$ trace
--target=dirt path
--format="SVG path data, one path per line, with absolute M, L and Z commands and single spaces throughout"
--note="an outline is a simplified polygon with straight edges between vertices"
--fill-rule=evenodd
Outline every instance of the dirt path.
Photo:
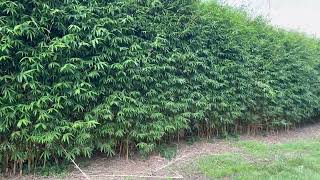
M 271 135 L 265 136 L 251 136 L 245 135 L 240 138 L 242 140 L 255 140 L 273 144 L 280 143 L 284 143 L 288 141 L 295 140 L 303 139 L 318 138 L 320 137 L 320 123 L 315 123 L 317 124 L 313 124 L 305 126 L 301 128 L 298 128 L 294 130 L 286 131 L 288 132 L 283 132 L 276 134 L 276 133 Z
M 206 179 L 200 175 L 195 177 L 188 177 L 187 173 L 180 172 L 176 169 L 171 167 L 178 163 L 181 164 L 192 161 L 193 158 L 202 155 L 209 154 L 236 153 L 241 153 L 242 150 L 232 145 L 230 141 L 216 139 L 211 143 L 205 141 L 197 142 L 191 145 L 179 144 L 178 147 L 177 157 L 170 161 L 157 154 L 153 154 L 147 160 L 139 159 L 132 159 L 128 161 L 122 158 L 96 158 L 90 161 L 88 166 L 81 168 L 90 178 L 95 180 L 98 179 L 159 179 L 162 177 L 171 177 L 189 179 Z M 240 137 L 241 140 L 255 140 L 270 143 L 280 143 L 297 139 L 320 138 L 320 123 L 315 124 L 294 130 L 266 136 L 247 136 L 245 135 Z M 70 179 L 70 180 L 87 179 L 75 168 L 71 173 L 62 179 Z M 43 177 L 25 176 L 22 178 L 21 177 L 11 178 L 12 179 L 61 179 L 56 177 Z M 151 178 L 156 177 L 158 178 Z

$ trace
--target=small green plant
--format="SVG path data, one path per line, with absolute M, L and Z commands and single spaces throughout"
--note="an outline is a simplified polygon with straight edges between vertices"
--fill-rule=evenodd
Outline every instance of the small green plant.
M 240 139 L 240 135 L 236 133 L 232 132 L 224 132 L 218 135 L 220 136 L 216 137 L 219 139 L 224 139 L 234 141 L 238 141 Z
M 44 167 L 39 167 L 35 169 L 36 174 L 38 174 L 42 176 L 57 176 L 62 177 L 66 176 L 68 172 L 70 169 L 70 164 L 66 163 L 62 163 L 64 164 L 56 165 L 50 165 L 50 164 Z
M 161 156 L 169 160 L 174 159 L 172 158 L 176 157 L 177 153 L 177 146 L 175 145 L 160 145 L 158 149 L 159 152 Z
M 196 142 L 200 141 L 202 139 L 198 136 L 190 136 L 186 138 L 186 144 L 191 145 L 195 143 Z

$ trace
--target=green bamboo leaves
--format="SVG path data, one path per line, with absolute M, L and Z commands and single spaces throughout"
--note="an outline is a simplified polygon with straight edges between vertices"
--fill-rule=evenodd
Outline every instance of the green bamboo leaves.
M 27 166 L 28 173 L 40 166 L 45 166 L 81 156 L 91 157 L 95 152 L 102 152 L 109 156 L 117 154 L 129 156 L 131 151 L 149 153 L 156 148 L 156 144 L 189 135 L 207 136 L 222 135 L 228 132 L 243 132 L 254 133 L 259 130 L 273 131 L 311 120 L 319 115 L 320 99 L 319 78 L 320 62 L 320 45 L 319 41 L 297 33 L 284 31 L 268 25 L 261 19 L 251 19 L 243 12 L 211 3 L 204 3 L 194 0 L 116 0 L 112 1 L 96 0 L 87 1 L 77 0 L 54 1 L 28 0 L 2 1 L 0 3 L 0 156 L 2 172 L 9 173 L 24 172 Z M 64 149 L 68 152 L 67 159 Z

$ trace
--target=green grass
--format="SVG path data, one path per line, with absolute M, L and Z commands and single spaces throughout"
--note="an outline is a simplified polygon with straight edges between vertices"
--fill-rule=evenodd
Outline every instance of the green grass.
M 158 147 L 158 151 L 159 151 L 161 156 L 169 160 L 173 159 L 177 154 L 177 146 L 175 145 L 161 145 Z
M 285 179 L 292 180 L 297 179 L 316 180 L 320 179 L 320 140 L 305 140 L 303 141 L 292 142 L 283 144 L 272 145 L 254 141 L 244 141 L 237 143 L 238 147 L 242 148 L 244 153 L 238 154 L 227 154 L 211 156 L 206 156 L 202 157 L 197 160 L 197 168 L 202 174 L 211 179 L 241 179 L 245 180 L 250 179 L 254 180 L 258 179 L 267 180 L 281 180 Z
M 224 154 L 226 155 L 216 156 L 206 156 L 198 160 L 199 169 L 203 172 L 204 172 L 206 176 L 213 177 L 221 177 L 230 176 L 237 173 L 248 171 L 252 170 L 253 166 L 249 163 L 245 161 L 242 157 L 230 154 Z M 214 171 L 213 169 L 214 166 Z

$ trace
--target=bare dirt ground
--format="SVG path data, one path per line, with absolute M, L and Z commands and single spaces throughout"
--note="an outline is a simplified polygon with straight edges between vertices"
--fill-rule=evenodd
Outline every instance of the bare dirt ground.
M 314 124 L 310 124 L 300 128 L 297 128 L 293 130 L 285 131 L 277 133 L 272 134 L 267 136 L 251 136 L 245 135 L 240 138 L 242 140 L 255 140 L 263 142 L 272 144 L 283 143 L 294 140 L 305 139 L 315 138 L 319 138 L 320 136 L 320 123 L 316 123 Z
M 213 142 L 203 141 L 197 142 L 191 145 L 187 145 L 182 143 L 178 144 L 178 149 L 177 156 L 171 161 L 165 159 L 158 154 L 154 154 L 144 160 L 140 158 L 134 158 L 128 161 L 123 158 L 96 158 L 91 160 L 87 166 L 81 168 L 83 172 L 87 175 L 87 178 L 75 167 L 72 172 L 65 177 L 44 177 L 34 176 L 12 177 L 8 179 L 20 179 L 24 180 L 37 179 L 41 180 L 63 179 L 74 180 L 83 179 L 90 179 L 94 180 L 98 179 L 160 179 L 164 178 L 183 179 L 206 179 L 206 177 L 192 173 L 192 175 L 182 171 L 178 168 L 174 168 L 176 164 L 192 163 L 194 158 L 203 155 L 208 155 L 228 153 L 241 153 L 241 149 L 233 146 L 231 141 L 214 139 Z M 266 136 L 250 136 L 246 135 L 240 136 L 240 140 L 255 140 L 267 143 L 280 143 L 293 140 L 316 138 L 320 138 L 320 123 L 317 123 L 293 130 L 283 132 Z

